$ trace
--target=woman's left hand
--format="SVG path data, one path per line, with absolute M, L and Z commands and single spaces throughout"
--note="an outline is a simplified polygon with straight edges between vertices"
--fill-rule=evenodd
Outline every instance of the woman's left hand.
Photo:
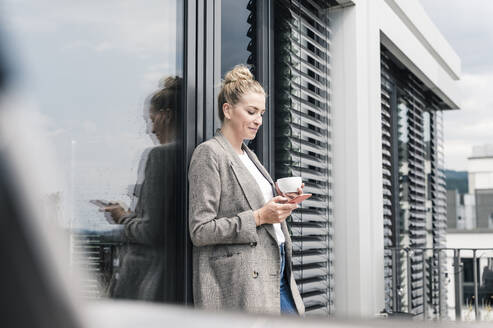
M 304 183 L 303 182 L 300 188 L 298 188 L 296 193 L 294 192 L 286 193 L 281 192 L 278 186 L 278 185 L 276 181 L 275 186 L 276 190 L 278 194 L 279 195 L 292 199 L 298 196 L 303 194 Z

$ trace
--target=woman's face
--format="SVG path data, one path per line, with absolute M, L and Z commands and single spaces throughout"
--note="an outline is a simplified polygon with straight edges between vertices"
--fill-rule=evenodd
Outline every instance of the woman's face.
M 167 115 L 169 115 L 169 110 L 168 112 L 164 111 L 156 111 L 151 109 L 150 112 L 149 118 L 151 122 L 151 131 L 156 137 L 159 143 L 162 144 L 166 143 L 166 139 L 168 126 L 167 121 Z
M 262 116 L 265 111 L 265 94 L 254 92 L 244 94 L 239 100 L 238 103 L 232 106 L 229 104 L 224 104 L 223 108 L 225 116 L 228 120 L 228 123 L 237 136 L 243 140 L 247 139 L 249 140 L 254 139 L 258 130 L 262 124 Z

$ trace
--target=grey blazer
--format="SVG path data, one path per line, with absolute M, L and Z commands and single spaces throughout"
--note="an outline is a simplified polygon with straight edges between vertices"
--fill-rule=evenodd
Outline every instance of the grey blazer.
M 260 189 L 248 170 L 241 161 L 229 142 L 218 130 L 215 137 L 199 145 L 193 153 L 189 170 L 189 224 L 190 234 L 193 245 L 193 290 L 195 306 L 211 310 L 231 309 L 250 312 L 280 314 L 280 254 L 273 225 L 267 224 L 256 227 L 253 211 L 263 206 L 264 200 Z M 291 263 L 292 245 L 285 221 L 280 225 L 285 236 L 286 260 L 286 272 L 295 304 L 300 315 L 304 314 L 304 305 L 293 276 Z M 243 148 L 253 162 L 274 188 L 272 179 L 255 155 L 244 143 Z
M 179 203 L 176 191 L 176 164 L 177 158 L 176 143 L 153 147 L 146 150 L 142 157 L 139 169 L 139 177 L 133 193 L 137 200 L 134 211 L 124 217 L 121 222 L 125 229 L 125 245 L 121 250 L 119 274 L 113 276 L 109 289 L 110 296 L 117 298 L 134 299 L 178 303 L 183 302 L 182 282 L 183 278 L 183 260 L 178 256 L 176 250 L 180 243 L 178 225 L 181 218 L 177 217 Z

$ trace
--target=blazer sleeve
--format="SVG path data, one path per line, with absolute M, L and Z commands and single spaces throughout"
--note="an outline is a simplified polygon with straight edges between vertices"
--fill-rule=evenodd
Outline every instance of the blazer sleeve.
M 217 155 L 213 151 L 208 145 L 202 144 L 197 147 L 192 156 L 189 169 L 189 226 L 192 243 L 196 246 L 202 246 L 224 244 L 242 244 L 255 242 L 256 243 L 258 239 L 253 211 L 249 210 L 243 211 L 231 217 L 217 217 L 221 194 L 221 176 L 217 159 Z

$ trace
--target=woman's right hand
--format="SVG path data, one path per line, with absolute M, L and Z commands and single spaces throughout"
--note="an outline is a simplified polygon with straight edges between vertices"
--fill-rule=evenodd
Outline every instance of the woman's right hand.
M 100 209 L 100 211 L 108 213 L 111 217 L 115 223 L 119 224 L 121 220 L 125 215 L 129 213 L 129 212 L 124 209 L 121 205 L 115 202 L 110 202 L 109 205 L 104 207 Z
M 257 226 L 264 224 L 269 224 L 280 223 L 286 219 L 291 213 L 294 209 L 298 208 L 298 204 L 291 204 L 287 203 L 288 198 L 281 196 L 277 196 L 273 198 L 261 208 L 253 212 Z

